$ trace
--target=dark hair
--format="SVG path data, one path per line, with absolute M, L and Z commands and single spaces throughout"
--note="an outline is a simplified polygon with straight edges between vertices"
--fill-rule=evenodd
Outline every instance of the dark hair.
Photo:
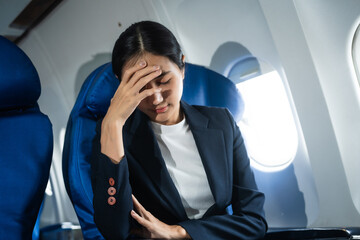
M 164 26 L 156 22 L 148 21 L 142 21 L 132 25 L 123 32 L 116 41 L 112 54 L 112 65 L 114 74 L 118 76 L 120 81 L 122 69 L 125 63 L 130 59 L 145 52 L 151 53 L 155 55 L 163 56 L 167 57 L 181 69 L 185 66 L 182 60 L 182 52 L 179 44 L 172 32 Z

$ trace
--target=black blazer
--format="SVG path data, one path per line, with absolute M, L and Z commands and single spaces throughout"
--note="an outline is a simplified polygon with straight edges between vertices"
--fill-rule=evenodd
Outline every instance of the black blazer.
M 266 231 L 267 227 L 263 211 L 264 195 L 258 191 L 241 134 L 230 113 L 225 109 L 200 106 L 191 106 L 181 101 L 181 106 L 188 122 L 200 154 L 215 202 L 200 220 L 188 220 L 178 192 L 168 172 L 147 116 L 137 109 L 127 121 L 123 129 L 125 156 L 119 164 L 113 164 L 108 157 L 100 152 L 100 139 L 101 121 L 98 122 L 96 136 L 94 140 L 91 161 L 91 172 L 93 192 L 94 220 L 98 228 L 106 239 L 126 239 L 135 222 L 129 214 L 133 207 L 131 196 L 132 192 L 144 207 L 160 220 L 168 224 L 174 224 L 181 225 L 194 240 L 255 239 L 262 238 Z M 233 215 L 227 214 L 226 208 L 232 204 Z

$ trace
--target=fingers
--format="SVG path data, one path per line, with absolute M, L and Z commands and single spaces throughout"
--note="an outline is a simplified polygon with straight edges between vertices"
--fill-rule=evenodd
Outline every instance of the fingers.
M 135 209 L 142 215 L 140 216 L 144 216 L 147 211 L 146 210 L 135 197 L 136 196 L 132 195 L 132 198 Z
M 161 89 L 151 88 L 153 90 L 147 91 L 144 90 L 148 90 L 144 86 L 160 75 L 162 71 L 161 71 L 159 66 L 150 66 L 140 69 L 136 66 L 126 71 L 125 75 L 129 75 L 133 74 L 130 80 L 123 79 L 120 84 L 115 93 L 110 103 L 113 103 L 113 101 L 120 98 L 125 95 L 132 98 L 135 96 L 134 100 L 139 102 L 145 98 L 152 95 L 157 92 L 160 92 Z M 137 70 L 135 73 L 132 71 Z
M 155 94 L 160 93 L 162 89 L 160 88 L 153 88 L 151 89 L 147 89 L 143 91 L 140 94 L 139 92 L 138 98 L 139 103 L 141 101 L 147 97 L 148 97 Z
M 134 207 L 139 214 L 137 213 L 133 210 L 131 211 L 131 215 L 138 223 L 147 228 L 148 228 L 151 223 L 148 219 L 152 216 L 151 215 L 139 202 L 135 197 L 136 196 L 132 195 L 132 199 L 133 201 Z
M 161 71 L 159 66 L 150 66 L 144 61 L 140 61 L 133 66 L 127 69 L 124 73 L 120 84 L 111 100 L 109 108 L 106 115 L 110 119 L 112 119 L 112 122 L 119 122 L 124 123 L 133 112 L 140 103 L 145 98 L 157 93 L 160 93 L 161 89 L 159 88 L 157 83 L 149 83 L 153 84 L 152 87 L 146 88 L 145 86 L 150 82 L 160 76 Z
M 134 205 L 141 205 L 133 194 L 132 193 L 132 198 Z
M 140 92 L 147 84 L 155 79 L 161 75 L 161 70 L 156 70 L 158 71 L 153 72 L 148 75 L 144 77 L 143 77 L 136 82 L 134 86 L 135 89 Z M 153 83 L 157 85 L 159 83 Z
M 133 210 L 131 211 L 131 215 L 141 226 L 145 228 L 145 232 L 147 237 L 148 235 L 150 239 L 151 238 L 172 239 L 184 239 L 184 237 L 179 235 L 178 226 L 174 226 L 168 225 L 162 222 L 155 217 L 141 205 L 139 201 L 136 199 L 134 195 L 132 195 L 132 198 L 134 206 L 137 212 Z M 145 235 L 141 234 L 142 236 L 146 236 Z
M 146 228 L 150 227 L 149 226 L 149 221 L 140 216 L 140 215 L 133 210 L 131 210 L 131 216 L 141 225 Z
M 120 81 L 120 83 L 114 95 L 115 97 L 117 94 L 124 85 L 126 85 L 131 78 L 135 72 L 141 69 L 146 67 L 147 63 L 145 62 L 147 61 L 141 60 L 138 62 L 133 66 L 125 71 L 124 74 L 122 74 Z M 116 77 L 118 78 L 117 74 Z
M 128 82 L 130 80 L 134 73 L 135 73 L 141 69 L 145 68 L 147 65 L 146 61 L 142 60 L 141 60 L 138 62 L 133 66 L 127 69 L 124 73 L 122 77 L 121 81 Z
M 149 66 L 143 69 L 137 71 L 133 74 L 131 78 L 128 82 L 131 86 L 135 85 L 137 83 L 142 80 L 144 82 L 148 82 L 157 77 L 161 74 L 161 72 L 160 67 L 156 65 L 157 66 Z
M 150 74 L 152 74 L 154 78 L 155 77 L 161 74 L 160 65 L 159 67 L 158 65 L 152 66 L 148 66 L 146 62 L 143 59 L 132 67 L 126 69 L 122 77 L 121 82 L 123 84 L 128 84 L 131 86 L 135 85 L 139 80 Z
M 157 77 L 161 75 L 162 72 L 159 66 L 146 66 L 148 64 L 144 61 L 139 61 L 145 63 L 145 66 L 142 66 L 139 63 L 132 67 L 126 70 L 123 76 L 120 84 L 114 95 L 115 97 L 119 94 L 123 94 L 124 90 L 126 92 L 131 92 L 133 96 L 134 95 L 138 94 L 136 93 L 142 92 L 141 90 L 150 82 Z

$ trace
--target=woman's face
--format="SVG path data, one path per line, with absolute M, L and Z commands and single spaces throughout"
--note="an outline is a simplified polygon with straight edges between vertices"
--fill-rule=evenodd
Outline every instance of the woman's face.
M 180 101 L 183 89 L 184 69 L 181 70 L 177 65 L 164 56 L 154 55 L 150 53 L 146 53 L 139 58 L 147 63 L 147 66 L 160 66 L 161 71 L 161 75 L 148 83 L 144 88 L 162 88 L 161 92 L 148 97 L 142 100 L 138 106 L 139 109 L 149 117 L 151 121 L 166 125 L 171 125 L 180 122 L 183 118 L 180 107 Z M 128 68 L 127 64 L 124 65 L 123 72 Z M 134 62 L 130 60 L 129 62 Z

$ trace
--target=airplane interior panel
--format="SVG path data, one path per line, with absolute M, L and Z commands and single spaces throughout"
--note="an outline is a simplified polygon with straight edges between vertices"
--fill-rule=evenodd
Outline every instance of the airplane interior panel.
M 107 76 L 111 62 L 114 44 L 120 33 L 136 22 L 149 20 L 160 23 L 172 32 L 180 44 L 187 66 L 204 67 L 210 76 L 219 75 L 231 84 L 231 91 L 236 91 L 237 106 L 235 120 L 241 132 L 258 189 L 265 195 L 264 211 L 268 229 L 265 239 L 360 239 L 360 2 L 356 0 L 271 0 L 172 0 L 112 0 L 108 1 L 84 0 L 62 0 L 57 2 L 51 9 L 18 40 L 11 41 L 28 56 L 38 73 L 41 85 L 41 94 L 37 102 L 42 112 L 49 117 L 52 126 L 53 142 L 52 159 L 47 186 L 43 190 L 44 198 L 31 239 L 93 239 L 89 233 L 94 226 L 87 228 L 74 202 L 69 193 L 69 173 L 63 169 L 73 165 L 64 164 L 68 150 L 92 144 L 64 146 L 70 138 L 69 134 L 70 114 L 87 86 L 90 93 L 94 89 L 86 85 L 106 77 L 116 81 L 116 76 Z M 0 0 L 0 35 L 12 40 L 21 31 L 12 27 L 11 22 L 28 6 L 36 1 L 27 0 L 11 3 Z M 0 239 L 12 239 L 11 234 L 2 228 L 0 219 Z M 5 166 L 9 152 L 0 153 L 0 166 Z M 82 163 L 78 172 L 90 173 L 90 164 Z M 211 98 L 218 100 L 231 93 L 211 93 Z M 0 120 L 8 115 L 8 108 L 0 108 Z M 189 91 L 199 95 L 211 88 L 206 85 L 200 90 Z M 0 208 L 9 203 L 4 196 L 0 196 Z M 7 77 L 0 77 L 1 85 L 6 86 Z M 105 86 L 106 90 L 115 91 L 114 86 Z M 214 102 L 209 101 L 203 105 L 217 106 Z M 185 72 L 185 80 L 192 78 Z M 90 193 L 88 201 L 93 201 Z

